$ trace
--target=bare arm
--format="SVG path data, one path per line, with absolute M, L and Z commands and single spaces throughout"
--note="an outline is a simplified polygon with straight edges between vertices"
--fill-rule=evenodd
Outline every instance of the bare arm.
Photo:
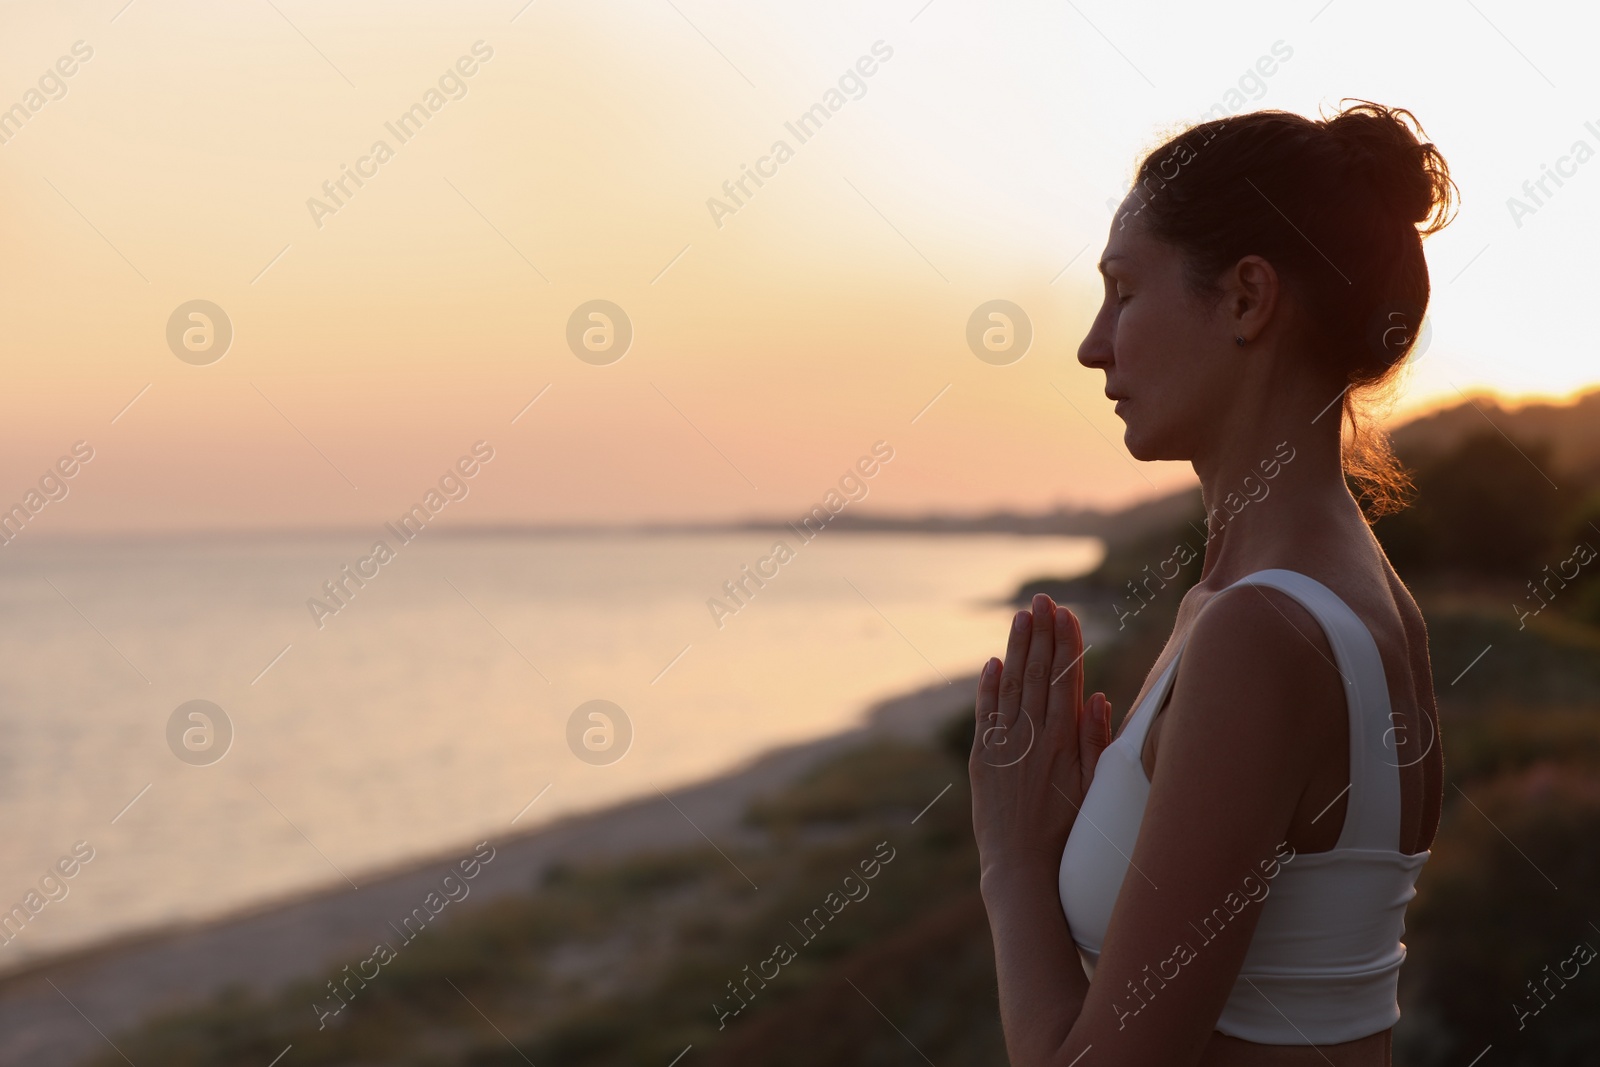
M 1061 850 L 1052 835 L 1044 849 L 994 848 L 983 859 L 983 893 L 994 933 L 1002 1019 L 1013 1066 L 1060 1065 L 1097 1063 L 1183 1065 L 1198 1062 L 1239 971 L 1270 883 L 1287 854 L 1279 852 L 1295 809 L 1323 750 L 1309 741 L 1308 716 L 1345 715 L 1344 690 L 1321 628 L 1301 606 L 1276 590 L 1242 587 L 1216 596 L 1195 622 L 1179 665 L 1143 822 L 1091 984 L 1085 978 L 1057 896 L 1056 879 Z M 1058 773 L 1047 787 L 1071 822 L 1088 781 Z M 975 819 L 981 791 L 1004 792 L 996 779 L 1017 768 L 984 769 L 974 766 Z M 1052 734 L 1047 716 L 1040 743 L 1066 744 L 1060 730 Z M 1007 835 L 980 830 L 980 853 Z M 1029 824 L 1037 832 L 1054 831 L 1047 813 Z M 1079 760 L 1056 759 L 1056 768 L 1082 766 Z M 1034 785 L 1036 801 L 1043 808 L 1045 791 Z

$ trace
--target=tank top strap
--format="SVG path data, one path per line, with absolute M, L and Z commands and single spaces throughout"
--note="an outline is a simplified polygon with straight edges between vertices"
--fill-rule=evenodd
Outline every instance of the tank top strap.
M 1388 743 L 1394 731 L 1387 682 L 1380 653 L 1368 627 L 1336 593 L 1310 576 L 1289 569 L 1273 568 L 1250 573 L 1233 584 L 1268 585 L 1290 595 L 1318 620 L 1334 653 L 1335 666 L 1344 683 L 1348 714 L 1350 785 L 1343 828 L 1335 847 L 1391 851 L 1400 851 L 1400 774 L 1394 748 Z
M 1181 658 L 1183 648 L 1181 644 L 1144 699 L 1134 710 L 1126 727 L 1113 743 L 1124 743 L 1137 759 L 1141 758 L 1144 742 L 1150 726 L 1166 699 L 1174 683 L 1178 663 Z

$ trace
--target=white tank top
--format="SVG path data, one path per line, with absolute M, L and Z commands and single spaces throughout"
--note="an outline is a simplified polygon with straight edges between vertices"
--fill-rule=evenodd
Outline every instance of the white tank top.
M 1388 690 L 1380 653 L 1366 625 L 1333 591 L 1309 576 L 1285 568 L 1256 571 L 1233 584 L 1266 584 L 1289 594 L 1315 616 L 1326 635 L 1347 690 L 1351 781 L 1342 833 L 1330 852 L 1296 854 L 1280 865 L 1259 899 L 1260 916 L 1239 975 L 1214 1030 L 1252 1042 L 1283 1045 L 1330 1044 L 1353 1040 L 1391 1028 L 1400 1016 L 1396 995 L 1399 966 L 1404 958 L 1404 911 L 1429 852 L 1400 853 L 1400 781 Z M 1104 750 L 1063 853 L 1057 882 L 1063 910 L 1091 981 L 1118 893 L 1128 870 L 1150 788 L 1140 757 L 1148 727 L 1171 687 L 1182 650 L 1182 644 L 1118 738 Z M 1224 907 L 1212 921 L 1200 915 L 1190 947 L 1198 952 L 1232 914 Z

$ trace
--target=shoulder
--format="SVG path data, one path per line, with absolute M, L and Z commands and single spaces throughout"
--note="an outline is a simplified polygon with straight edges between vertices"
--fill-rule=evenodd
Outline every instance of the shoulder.
M 1384 577 L 1389 595 L 1400 621 L 1408 649 L 1414 653 L 1419 651 L 1425 662 L 1428 655 L 1428 631 L 1425 617 L 1406 584 L 1385 560 L 1384 565 Z
M 1260 668 L 1270 669 L 1276 664 L 1303 668 L 1319 661 L 1331 669 L 1334 665 L 1333 652 L 1318 618 L 1296 598 L 1274 586 L 1242 582 L 1213 594 L 1200 609 L 1184 646 L 1184 659 L 1197 652 L 1196 659 L 1247 659 Z M 1274 654 L 1269 663 L 1267 653 Z
M 1196 728 L 1221 744 L 1241 745 L 1251 750 L 1298 748 L 1324 733 L 1321 727 L 1344 726 L 1345 688 L 1331 645 L 1315 615 L 1292 596 L 1274 587 L 1245 583 L 1214 593 L 1198 613 L 1183 647 L 1172 697 L 1174 716 L 1166 739 Z

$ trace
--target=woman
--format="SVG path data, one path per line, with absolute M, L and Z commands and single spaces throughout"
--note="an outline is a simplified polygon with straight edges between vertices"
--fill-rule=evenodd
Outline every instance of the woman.
M 1374 537 L 1346 478 L 1354 479 L 1375 514 L 1394 507 L 1406 483 L 1383 438 L 1367 436 L 1358 400 L 1390 387 L 1414 341 L 1430 291 L 1420 238 L 1447 223 L 1452 187 L 1444 161 L 1407 112 L 1361 102 L 1323 121 L 1270 110 L 1208 122 L 1182 133 L 1146 156 L 1114 220 L 1101 262 L 1105 299 L 1077 357 L 1104 374 L 1134 457 L 1192 462 L 1209 515 L 1202 573 L 1180 604 L 1173 633 L 1114 743 L 1105 694 L 1083 698 L 1078 619 L 1042 594 L 1014 620 L 1004 662 L 991 658 L 980 677 L 970 769 L 983 894 L 994 936 L 1001 1012 L 1012 1065 L 1389 1064 L 1404 910 L 1440 819 L 1442 763 L 1424 620 Z

